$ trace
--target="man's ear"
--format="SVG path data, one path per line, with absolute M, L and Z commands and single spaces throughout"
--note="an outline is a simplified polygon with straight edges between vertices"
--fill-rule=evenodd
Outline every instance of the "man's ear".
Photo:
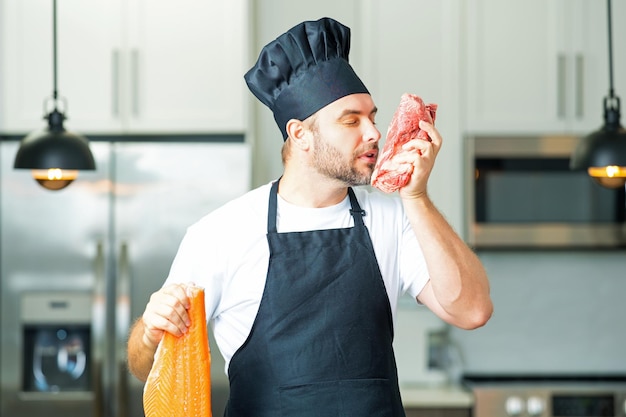
M 309 144 L 310 130 L 306 126 L 303 121 L 296 119 L 290 119 L 286 125 L 286 131 L 293 144 L 294 145 L 301 148 L 308 148 Z

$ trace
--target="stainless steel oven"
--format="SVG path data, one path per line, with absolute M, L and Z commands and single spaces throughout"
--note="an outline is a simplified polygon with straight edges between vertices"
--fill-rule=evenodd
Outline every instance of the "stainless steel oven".
M 583 171 L 570 171 L 569 159 L 578 141 L 577 137 L 567 136 L 501 137 L 484 136 L 467 138 L 466 205 L 466 235 L 469 245 L 478 248 L 567 248 L 626 247 L 626 205 L 624 188 L 610 189 L 600 186 Z
M 466 379 L 474 396 L 473 417 L 626 417 L 626 379 L 622 377 L 561 377 L 521 378 L 515 377 L 483 378 L 470 377 Z

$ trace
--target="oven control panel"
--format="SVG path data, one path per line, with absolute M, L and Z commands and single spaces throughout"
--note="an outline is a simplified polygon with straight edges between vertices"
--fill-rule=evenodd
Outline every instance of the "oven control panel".
M 520 416 L 525 413 L 530 416 L 541 416 L 545 414 L 546 404 L 545 399 L 539 396 L 529 396 L 527 399 L 516 395 L 512 395 L 505 399 L 504 410 L 507 416 Z
M 589 385 L 579 386 L 570 384 L 561 386 L 476 386 L 472 388 L 474 396 L 474 417 L 626 417 L 626 386 L 615 386 Z

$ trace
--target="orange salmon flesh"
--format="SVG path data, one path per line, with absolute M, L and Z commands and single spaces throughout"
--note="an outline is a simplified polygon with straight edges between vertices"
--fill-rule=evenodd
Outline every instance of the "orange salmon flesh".
M 166 332 L 157 349 L 154 362 L 144 387 L 143 400 L 145 417 L 211 417 L 211 399 L 210 354 L 206 322 L 204 289 L 197 287 L 188 287 L 188 291 L 191 295 L 191 305 L 188 312 L 191 320 L 190 328 L 183 336 L 178 337 Z

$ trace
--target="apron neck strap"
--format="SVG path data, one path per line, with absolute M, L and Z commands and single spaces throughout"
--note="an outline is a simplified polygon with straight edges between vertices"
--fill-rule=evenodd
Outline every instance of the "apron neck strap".
M 277 231 L 276 225 L 277 209 L 277 195 L 278 185 L 280 178 L 274 182 L 271 187 L 270 193 L 268 210 L 267 227 L 268 233 L 276 233 Z
M 350 199 L 351 207 L 350 211 L 352 216 L 353 216 L 355 225 L 364 225 L 363 218 L 366 214 L 366 213 L 360 206 L 353 190 L 351 186 L 348 189 L 348 194 Z
M 272 183 L 269 200 L 267 226 L 268 233 L 276 233 L 277 231 L 276 225 L 277 211 L 277 202 L 278 186 L 280 178 L 273 183 Z M 366 211 L 362 210 L 351 187 L 348 187 L 348 194 L 351 206 L 350 212 L 354 219 L 355 226 L 358 225 L 364 225 L 362 217 L 366 215 Z

